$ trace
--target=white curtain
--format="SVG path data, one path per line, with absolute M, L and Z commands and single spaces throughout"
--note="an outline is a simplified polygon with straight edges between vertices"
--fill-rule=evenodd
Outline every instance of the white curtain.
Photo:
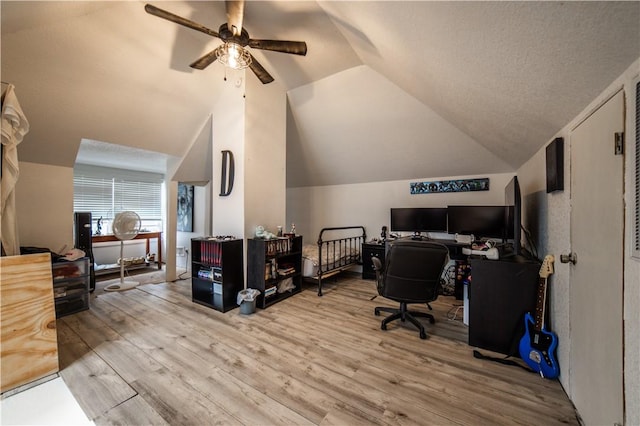
M 17 221 L 15 210 L 15 188 L 19 175 L 19 168 L 17 146 L 23 139 L 24 135 L 29 131 L 29 124 L 21 108 L 15 93 L 15 87 L 9 84 L 3 96 L 1 120 L 2 166 L 0 182 L 1 203 L 0 218 L 0 236 L 3 250 L 5 255 L 20 255 Z

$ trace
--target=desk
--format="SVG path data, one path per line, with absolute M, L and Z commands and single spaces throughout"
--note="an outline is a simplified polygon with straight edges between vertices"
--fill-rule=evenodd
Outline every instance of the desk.
M 145 253 L 150 253 L 150 239 L 157 239 L 157 260 L 158 269 L 162 269 L 162 232 L 142 232 L 132 239 L 146 239 L 146 249 Z M 114 235 L 111 234 L 107 235 L 92 235 L 92 244 L 104 242 L 121 241 Z
M 468 243 L 460 243 L 452 239 L 441 239 L 429 238 L 424 236 L 418 241 L 428 241 L 443 244 L 448 248 L 450 257 L 452 260 L 456 260 L 467 259 L 467 255 L 462 254 L 462 248 L 472 246 Z M 395 241 L 404 240 L 410 240 L 414 238 L 410 236 L 406 236 L 395 239 L 391 239 L 387 240 L 387 244 L 391 244 Z
M 540 264 L 536 261 L 516 262 L 508 259 L 504 260 L 491 260 L 475 258 L 470 258 L 471 270 L 473 279 L 469 287 L 469 345 L 508 355 L 517 355 L 517 346 L 519 339 L 524 333 L 524 315 L 528 312 L 535 312 Z
M 445 245 L 449 250 L 450 258 L 453 260 L 466 260 L 468 256 L 462 253 L 462 248 L 469 247 L 472 245 L 468 243 L 460 243 L 452 239 L 428 239 L 431 241 L 439 243 Z

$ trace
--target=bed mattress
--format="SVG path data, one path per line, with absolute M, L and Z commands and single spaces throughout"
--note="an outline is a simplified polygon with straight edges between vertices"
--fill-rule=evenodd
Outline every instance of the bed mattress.
M 342 248 L 342 250 L 335 250 L 332 254 L 330 250 L 329 256 L 323 249 L 322 257 L 323 263 L 322 268 L 325 273 L 342 266 L 351 266 L 357 259 L 357 250 L 353 249 L 348 249 Z M 302 271 L 304 277 L 317 278 L 320 264 L 317 245 L 308 244 L 303 246 L 303 251 L 302 255 L 303 263 Z

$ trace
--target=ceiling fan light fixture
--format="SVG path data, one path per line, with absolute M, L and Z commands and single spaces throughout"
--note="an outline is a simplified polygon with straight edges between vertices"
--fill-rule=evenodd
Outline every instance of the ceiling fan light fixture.
M 249 67 L 255 76 L 264 84 L 272 83 L 274 79 L 264 67 L 249 52 L 248 48 L 305 56 L 307 52 L 307 44 L 303 41 L 278 40 L 262 39 L 252 39 L 246 29 L 243 28 L 244 0 L 226 0 L 227 22 L 220 25 L 218 32 L 210 29 L 200 24 L 147 3 L 144 8 L 147 13 L 222 40 L 224 44 L 207 53 L 189 65 L 193 69 L 203 70 L 217 60 L 226 67 L 239 70 Z
M 225 42 L 224 44 L 215 49 L 215 53 L 217 60 L 224 65 L 233 69 L 240 70 L 248 67 L 251 63 L 251 54 L 239 44 L 232 42 Z

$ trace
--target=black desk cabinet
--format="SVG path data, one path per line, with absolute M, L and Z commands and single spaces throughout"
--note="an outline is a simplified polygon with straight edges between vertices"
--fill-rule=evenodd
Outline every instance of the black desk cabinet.
M 221 312 L 225 312 L 237 307 L 237 293 L 244 288 L 243 247 L 243 239 L 226 240 L 204 237 L 191 239 L 192 261 L 192 301 L 199 304 L 212 308 Z
M 517 353 L 518 343 L 524 332 L 524 315 L 528 312 L 534 313 L 536 304 L 538 282 L 540 266 L 539 262 L 516 262 L 504 260 L 470 259 L 472 281 L 469 288 L 469 345 L 508 355 Z
M 375 279 L 376 277 L 375 271 L 371 259 L 373 257 L 378 257 L 384 266 L 385 260 L 385 254 L 386 244 L 372 243 L 362 243 L 362 279 Z

